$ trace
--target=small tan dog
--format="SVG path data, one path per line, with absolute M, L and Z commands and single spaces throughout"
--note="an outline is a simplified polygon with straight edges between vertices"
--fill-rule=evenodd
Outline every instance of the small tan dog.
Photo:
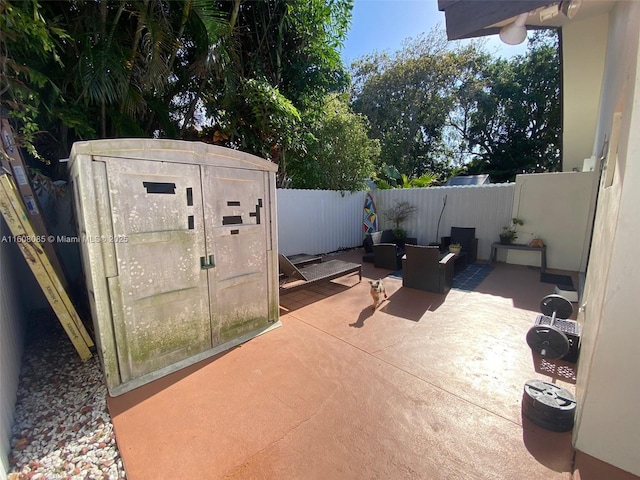
M 384 294 L 384 298 L 387 299 L 387 295 L 382 278 L 377 280 L 368 280 L 371 285 L 370 293 L 373 299 L 373 309 L 375 310 L 382 302 L 382 297 Z

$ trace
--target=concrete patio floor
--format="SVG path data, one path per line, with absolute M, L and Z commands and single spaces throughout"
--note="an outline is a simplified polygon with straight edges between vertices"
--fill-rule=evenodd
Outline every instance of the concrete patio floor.
M 576 365 L 546 361 L 533 355 L 524 338 L 538 313 L 540 299 L 553 291 L 553 285 L 539 282 L 539 270 L 499 263 L 474 292 L 452 290 L 447 296 L 403 288 L 400 279 L 385 279 L 389 299 L 374 313 L 367 281 L 391 273 L 364 263 L 361 284 L 356 274 L 280 297 L 282 327 L 226 352 L 108 401 L 121 456 L 129 479 L 243 479 L 546 479 L 617 480 L 638 478 L 572 450 L 571 434 L 546 431 L 521 418 L 522 389 L 526 381 L 537 377 L 574 391 Z M 359 262 L 362 251 L 356 250 L 335 257 Z

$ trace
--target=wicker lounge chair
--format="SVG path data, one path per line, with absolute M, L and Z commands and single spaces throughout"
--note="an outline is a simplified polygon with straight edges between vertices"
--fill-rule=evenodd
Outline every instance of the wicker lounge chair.
M 360 282 L 362 279 L 361 264 L 354 263 L 337 260 L 331 260 L 315 264 L 311 264 L 298 268 L 285 256 L 279 253 L 279 267 L 282 278 L 280 281 L 280 293 L 284 294 L 316 283 L 325 282 L 353 273 L 358 273 Z

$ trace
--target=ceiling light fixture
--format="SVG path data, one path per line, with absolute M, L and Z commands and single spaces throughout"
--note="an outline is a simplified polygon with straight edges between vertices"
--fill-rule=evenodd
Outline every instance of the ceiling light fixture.
M 574 18 L 577 12 L 582 4 L 583 0 L 563 0 L 560 5 L 560 9 L 565 16 L 570 19 L 570 20 Z
M 525 25 L 527 17 L 530 16 L 528 12 L 519 15 L 513 23 L 505 26 L 500 30 L 499 35 L 500 39 L 505 43 L 509 45 L 517 45 L 522 43 L 527 37 L 527 30 Z

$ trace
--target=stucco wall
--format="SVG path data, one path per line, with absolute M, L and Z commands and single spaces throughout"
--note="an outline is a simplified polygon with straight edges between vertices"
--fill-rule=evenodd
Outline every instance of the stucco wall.
M 577 422 L 574 431 L 574 444 L 577 449 L 640 476 L 640 416 L 637 409 L 640 396 L 640 376 L 638 370 L 640 363 L 640 316 L 638 312 L 638 293 L 640 289 L 640 217 L 637 212 L 640 201 L 640 136 L 640 86 L 639 58 L 640 28 L 640 2 L 618 2 L 610 14 L 608 48 L 594 154 L 600 154 L 605 138 L 611 138 L 613 118 L 617 111 L 621 116 L 618 149 L 609 151 L 605 173 L 612 172 L 610 185 L 606 186 L 604 178 L 600 186 L 593 239 L 586 280 L 583 310 L 578 318 L 583 324 L 582 344 L 577 383 Z
M 518 227 L 517 243 L 527 243 L 534 237 L 541 238 L 547 246 L 547 263 L 550 268 L 573 271 L 579 271 L 583 251 L 590 225 L 589 211 L 593 172 L 567 172 L 557 173 L 518 175 L 516 179 L 514 202 L 512 215 L 524 221 L 524 225 Z M 507 259 L 508 263 L 540 266 L 540 254 L 510 250 Z
M 563 72 L 563 171 L 572 171 L 575 167 L 581 172 L 583 165 L 583 159 L 591 157 L 594 144 L 597 118 L 604 67 L 608 29 L 608 14 L 569 23 L 562 29 Z
M 25 331 L 25 323 L 22 305 L 19 299 L 16 277 L 14 273 L 16 260 L 20 260 L 20 253 L 15 244 L 0 241 L 0 383 L 1 387 L 0 392 L 0 478 L 6 478 L 9 467 L 8 458 L 10 447 L 11 430 L 22 356 Z M 10 235 L 9 229 L 0 215 L 0 240 Z

